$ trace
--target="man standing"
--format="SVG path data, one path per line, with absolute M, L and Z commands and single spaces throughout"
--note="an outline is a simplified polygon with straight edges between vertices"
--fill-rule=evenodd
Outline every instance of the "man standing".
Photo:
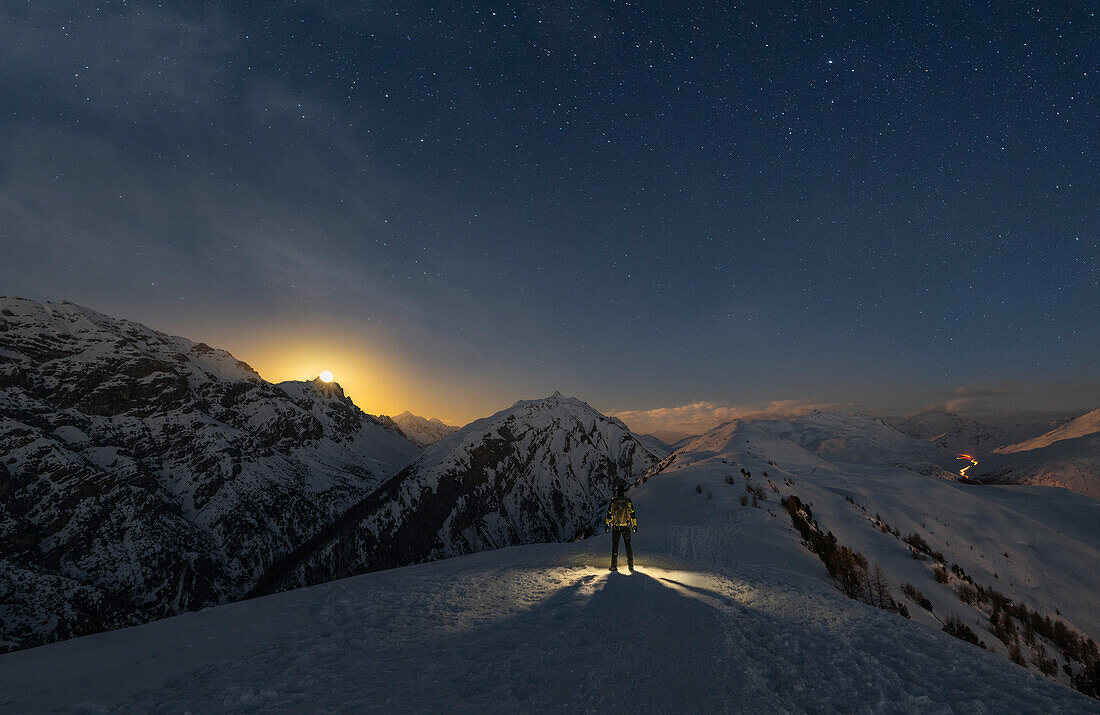
M 633 554 L 631 544 L 631 532 L 637 532 L 637 522 L 634 508 L 630 499 L 625 496 L 625 487 L 619 486 L 616 495 L 609 505 L 605 522 L 605 533 L 612 530 L 612 551 L 610 571 L 617 571 L 617 557 L 620 537 L 624 539 L 629 571 L 634 572 Z

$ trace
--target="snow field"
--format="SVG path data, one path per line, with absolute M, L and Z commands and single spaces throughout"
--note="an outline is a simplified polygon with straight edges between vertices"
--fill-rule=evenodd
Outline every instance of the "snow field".
M 649 528 L 640 505 L 641 530 L 636 537 L 637 574 L 607 573 L 607 539 L 603 534 L 580 543 L 516 547 L 361 576 L 0 657 L 0 710 L 13 711 L 76 709 L 85 711 L 250 712 L 293 710 L 511 712 L 694 711 L 759 712 L 1081 712 L 1100 711 L 1093 701 L 996 656 L 909 621 L 842 597 L 827 581 L 784 567 L 783 559 L 796 556 L 797 537 L 783 538 L 777 557 L 738 558 L 737 530 L 783 529 L 783 524 L 759 510 L 709 536 L 699 523 L 690 528 L 714 558 L 726 537 L 727 565 L 684 560 L 666 552 L 688 534 L 650 515 Z

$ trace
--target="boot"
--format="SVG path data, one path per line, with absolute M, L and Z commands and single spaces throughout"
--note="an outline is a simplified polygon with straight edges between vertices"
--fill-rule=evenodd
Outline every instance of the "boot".
M 629 572 L 634 573 L 635 571 L 634 565 L 632 561 L 631 560 L 628 564 L 628 568 Z

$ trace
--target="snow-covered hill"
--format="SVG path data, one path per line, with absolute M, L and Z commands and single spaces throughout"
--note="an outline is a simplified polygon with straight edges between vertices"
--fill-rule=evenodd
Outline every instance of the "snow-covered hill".
M 1100 409 L 1096 409 L 1078 417 L 1050 431 L 1036 437 L 1020 442 L 1003 446 L 993 450 L 998 454 L 1007 454 L 1028 451 L 1048 447 L 1059 441 L 1076 439 L 1100 433 Z
M 437 418 L 428 419 L 406 411 L 392 418 L 404 435 L 410 440 L 422 447 L 429 446 L 460 428 L 446 424 Z
M 581 401 L 556 394 L 546 399 L 522 401 L 490 417 L 477 420 L 426 449 L 420 457 L 340 517 L 327 530 L 269 569 L 256 592 L 263 593 L 326 581 L 358 573 L 519 544 L 571 539 L 589 520 L 590 515 L 611 497 L 617 485 L 630 483 L 659 460 L 618 419 L 606 417 Z
M 1025 450 L 992 454 L 982 459 L 974 471 L 974 479 L 989 484 L 1023 484 L 1065 488 L 1100 500 L 1100 432 L 1077 437 L 1055 440 L 1048 445 Z
M 952 413 L 937 411 L 925 411 L 909 417 L 891 422 L 901 432 L 930 442 L 949 451 L 982 456 L 1003 445 L 1032 437 L 1050 430 L 1051 424 L 1042 422 L 1019 422 L 1006 424 L 990 425 Z
M 1008 603 L 1056 620 L 1084 638 L 1100 636 L 1100 613 L 1096 608 L 1095 593 L 1100 592 L 1100 502 L 1068 491 L 1029 487 L 980 486 L 922 475 L 902 465 L 886 468 L 874 464 L 835 460 L 778 434 L 765 422 L 733 422 L 711 430 L 677 452 L 648 483 L 676 479 L 685 493 L 694 489 L 700 500 L 692 509 L 712 510 L 718 524 L 730 494 L 791 523 L 778 501 L 793 494 L 810 506 L 820 529 L 834 533 L 839 544 L 862 553 L 868 560 L 868 574 L 875 564 L 881 566 L 893 600 L 906 604 L 913 621 L 939 629 L 952 617 L 960 618 L 993 651 L 1009 656 L 1018 647 L 1017 657 L 1036 667 L 1042 657 L 1055 665 L 1059 679 L 1068 683 L 1063 664 L 1079 671 L 1083 663 L 1065 657 L 1062 648 L 1018 620 L 1007 626 L 1004 608 L 992 605 Z M 713 549 L 691 536 L 690 549 L 702 559 Z M 932 607 L 929 611 L 901 589 L 906 583 Z M 635 501 L 640 513 L 649 505 L 640 489 Z M 685 509 L 678 519 L 699 518 Z M 768 549 L 752 542 L 749 552 Z
M 297 546 L 414 457 L 420 451 L 394 428 L 362 412 L 335 386 L 319 382 L 270 384 L 228 353 L 73 305 L 0 297 L 0 651 L 149 620 L 241 597 L 272 558 Z
M 662 458 L 670 454 L 673 450 L 672 446 L 662 440 L 653 434 L 635 434 L 636 438 L 646 446 L 650 452 L 657 456 Z
M 604 711 L 612 707 L 632 712 L 1100 712 L 1098 703 L 1070 689 L 1063 665 L 1079 676 L 1081 662 L 1064 658 L 1041 617 L 1033 633 L 1017 622 L 1009 636 L 1004 614 L 1023 605 L 1050 618 L 1050 632 L 1084 652 L 1100 623 L 1094 600 L 1100 586 L 1100 503 L 1062 490 L 972 485 L 924 476 L 910 469 L 834 461 L 749 422 L 735 422 L 716 428 L 652 469 L 630 493 L 638 512 L 637 573 L 607 573 L 609 539 L 602 533 L 576 543 L 519 546 L 364 575 L 0 657 L 0 709 L 18 711 L 62 708 L 147 710 L 350 710 L 496 712 Z M 867 575 L 882 567 L 887 599 L 907 606 L 910 618 L 846 597 L 779 501 L 793 496 L 819 527 L 867 558 Z M 955 617 L 985 643 L 984 649 L 942 631 Z M 1027 668 L 1012 663 L 998 634 L 1017 645 Z M 969 605 L 959 598 L 975 585 L 983 589 Z M 1041 676 L 1038 663 L 1054 666 L 1055 677 Z M 994 613 L 994 593 L 1010 598 Z
M 971 422 L 954 413 L 938 410 L 925 410 L 909 417 L 888 420 L 888 421 L 900 431 L 916 438 L 928 441 L 932 441 L 941 435 L 958 429 Z
M 1061 487 L 1095 498 L 1100 498 L 1100 408 L 1080 416 L 1040 435 L 1018 442 L 1001 446 L 980 457 L 977 464 L 967 475 L 974 481 L 989 484 L 1020 484 Z
M 953 464 L 955 455 L 940 447 L 905 434 L 881 419 L 859 414 L 852 415 L 817 410 L 791 420 L 755 420 L 750 423 L 755 429 L 793 443 L 827 460 L 890 466 L 902 466 L 931 474 L 946 475 Z M 680 451 L 690 449 L 690 444 Z

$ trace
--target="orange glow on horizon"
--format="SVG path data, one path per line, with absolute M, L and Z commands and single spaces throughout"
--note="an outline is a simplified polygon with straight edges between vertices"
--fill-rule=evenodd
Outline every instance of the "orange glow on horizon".
M 427 418 L 438 418 L 447 424 L 459 427 L 508 407 L 520 397 L 533 398 L 541 393 L 526 394 L 497 375 L 472 370 L 468 361 L 427 358 L 405 352 L 401 345 L 356 323 L 322 324 L 314 319 L 298 320 L 288 319 L 244 325 L 223 333 L 180 329 L 182 334 L 195 335 L 204 342 L 224 349 L 250 366 L 267 382 L 310 381 L 330 372 L 347 397 L 367 414 L 395 416 L 406 411 Z
M 451 425 L 462 426 L 471 420 L 501 408 L 481 405 L 473 386 L 465 387 L 461 381 L 450 381 L 453 391 L 440 390 L 439 380 L 444 377 L 377 346 L 365 336 L 348 336 L 352 331 L 334 333 L 308 325 L 284 324 L 275 329 L 259 328 L 229 336 L 207 336 L 206 342 L 222 347 L 250 366 L 265 380 L 272 383 L 331 378 L 358 407 L 368 414 L 394 416 L 407 410 L 427 418 L 438 418 Z
M 265 380 L 272 383 L 287 381 L 307 381 L 318 378 L 325 382 L 337 382 L 346 394 L 362 411 L 375 415 L 395 415 L 422 404 L 410 377 L 394 366 L 399 363 L 380 353 L 372 353 L 358 345 L 349 344 L 347 340 L 324 335 L 297 333 L 293 340 L 282 336 L 256 335 L 245 344 L 231 346 L 231 353 L 248 364 Z

